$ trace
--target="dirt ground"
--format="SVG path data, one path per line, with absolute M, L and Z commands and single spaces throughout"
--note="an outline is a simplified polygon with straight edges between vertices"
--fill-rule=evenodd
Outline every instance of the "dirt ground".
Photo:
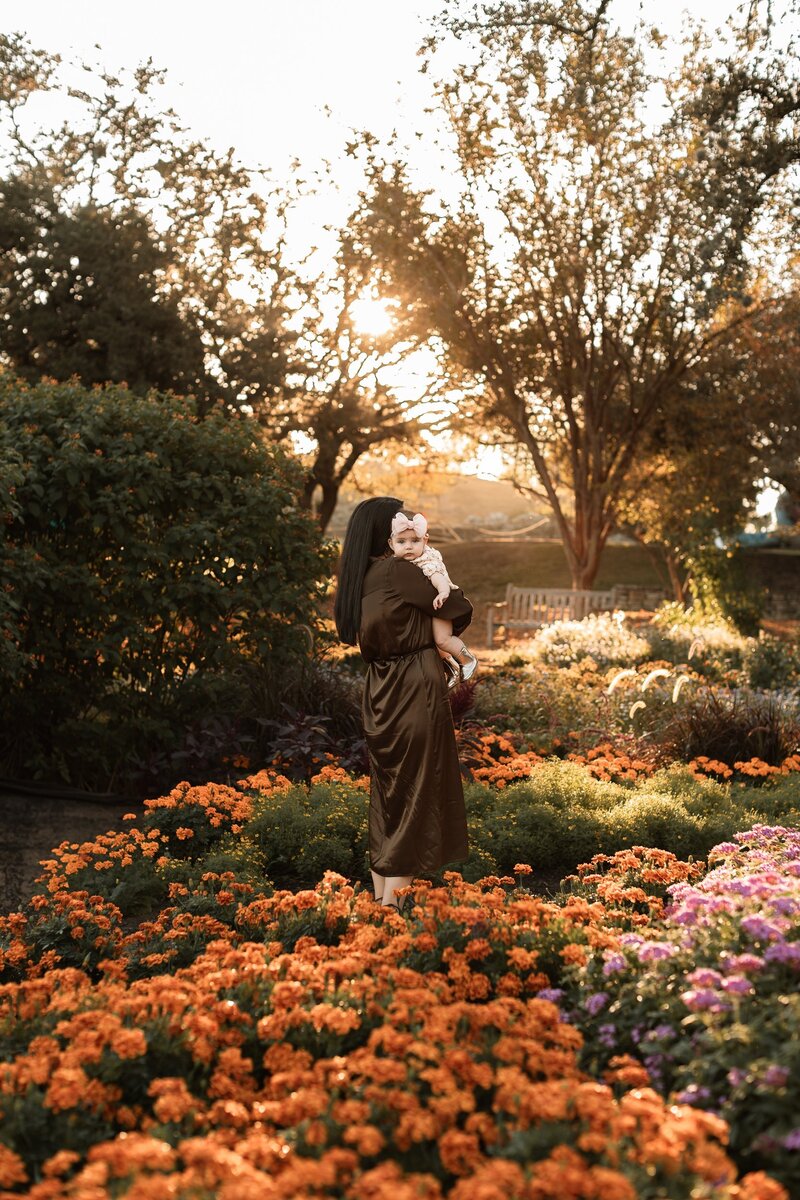
M 94 839 L 99 833 L 123 828 L 122 816 L 127 812 L 142 812 L 142 806 L 128 801 L 119 803 L 99 802 L 0 791 L 0 913 L 17 910 L 34 892 L 34 881 L 41 872 L 40 861 L 48 857 L 54 847 L 65 841 L 78 844 Z

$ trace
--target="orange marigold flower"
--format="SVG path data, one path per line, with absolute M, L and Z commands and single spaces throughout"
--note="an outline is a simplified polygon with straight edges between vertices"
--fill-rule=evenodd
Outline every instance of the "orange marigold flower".
M 80 1159 L 80 1155 L 74 1151 L 68 1150 L 60 1150 L 53 1155 L 44 1162 L 41 1169 L 43 1175 L 47 1178 L 51 1178 L 66 1174 Z
M 43 1102 L 54 1111 L 60 1111 L 75 1107 L 83 1097 L 88 1087 L 89 1081 L 84 1071 L 79 1067 L 73 1067 L 61 1066 L 54 1071 Z
M 641 1088 L 648 1087 L 650 1083 L 650 1077 L 646 1068 L 631 1056 L 626 1054 L 612 1057 L 604 1076 L 605 1081 L 610 1084 L 617 1082 L 625 1084 L 633 1088 Z
M 476 1169 L 484 1160 L 480 1147 L 479 1138 L 473 1133 L 469 1133 L 454 1129 L 449 1129 L 439 1139 L 439 1154 L 444 1168 L 452 1174 L 458 1176 L 465 1176 L 472 1175 Z
M 741 1180 L 739 1184 L 730 1189 L 731 1200 L 790 1200 L 789 1194 L 783 1186 L 764 1172 L 760 1171 L 746 1174 Z
M 28 1181 L 28 1175 L 21 1157 L 8 1147 L 0 1144 L 0 1187 L 11 1188 L 18 1184 L 22 1184 Z
M 197 1110 L 198 1104 L 181 1077 L 164 1077 L 152 1081 L 148 1089 L 148 1094 L 156 1099 L 152 1108 L 158 1120 L 163 1123 L 179 1123 L 188 1115 L 192 1114 Z
M 566 945 L 559 953 L 564 962 L 570 964 L 585 965 L 588 957 L 586 947 L 573 943 Z
M 374 1125 L 368 1124 L 350 1126 L 343 1134 L 343 1141 L 349 1145 L 354 1146 L 360 1156 L 367 1158 L 377 1156 L 385 1145 L 385 1139 L 382 1133 Z
M 117 1031 L 110 1040 L 110 1046 L 120 1059 L 132 1059 L 147 1053 L 147 1042 L 144 1032 L 138 1028 L 124 1028 Z

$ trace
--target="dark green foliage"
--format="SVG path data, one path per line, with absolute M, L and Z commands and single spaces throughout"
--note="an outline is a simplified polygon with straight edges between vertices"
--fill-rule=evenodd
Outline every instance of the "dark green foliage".
M 213 415 L 198 423 L 190 402 L 153 395 L 141 398 L 122 388 L 88 391 L 74 385 L 26 386 L 6 376 L 0 380 L 0 457 L 11 466 L 14 483 L 1 492 L 4 539 L 0 576 L 3 634 L 0 761 L 6 775 L 59 779 L 95 790 L 121 788 L 129 781 L 134 763 L 187 749 L 187 732 L 216 714 L 228 721 L 244 718 L 241 669 L 267 662 L 275 679 L 308 654 L 315 607 L 330 560 L 309 517 L 296 505 L 301 473 L 287 455 L 254 441 L 254 425 Z
M 282 772 L 294 779 L 308 781 L 324 765 L 332 760 L 356 774 L 368 771 L 368 766 L 361 711 L 363 680 L 358 676 L 340 670 L 324 658 L 299 661 L 299 669 L 294 676 L 271 682 L 260 669 L 251 674 L 253 710 L 265 715 L 258 720 L 259 734 L 256 749 L 256 761 L 278 761 Z
M 762 634 L 757 640 L 752 640 L 746 645 L 743 655 L 743 665 L 751 687 L 765 689 L 778 689 L 796 685 L 800 678 L 800 646 L 783 639 Z
M 154 387 L 182 392 L 194 391 L 204 377 L 204 352 L 199 330 L 182 314 L 176 294 L 159 290 L 159 282 L 169 270 L 170 260 L 143 214 L 128 208 L 117 213 L 88 206 L 64 213 L 23 181 L 14 178 L 0 185 L 0 299 L 4 316 L 0 344 L 18 373 L 34 383 L 44 376 L 65 380 L 77 375 L 85 385 L 124 381 L 136 392 Z
M 708 689 L 693 699 L 677 707 L 674 715 L 665 728 L 660 739 L 666 750 L 675 757 L 687 761 L 700 755 L 723 762 L 732 767 L 735 763 L 755 758 L 774 766 L 779 765 L 800 746 L 800 723 L 780 703 L 775 697 L 746 692 L 721 692 Z
M 731 623 L 745 636 L 754 636 L 758 634 L 760 617 L 763 606 L 763 595 L 755 591 L 749 583 L 745 566 L 738 550 L 722 550 L 711 547 L 686 559 L 690 574 L 690 586 L 695 598 L 695 607 L 712 615 L 718 614 Z

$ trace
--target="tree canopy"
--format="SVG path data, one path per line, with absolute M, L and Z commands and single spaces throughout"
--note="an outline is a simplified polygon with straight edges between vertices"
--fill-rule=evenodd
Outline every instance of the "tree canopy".
M 757 222 L 797 157 L 797 130 L 781 138 L 781 154 L 769 156 L 767 145 L 794 115 L 762 103 L 756 131 L 763 153 L 721 153 L 713 56 L 699 37 L 688 41 L 681 67 L 659 77 L 653 66 L 661 35 L 640 26 L 634 36 L 614 25 L 608 3 L 516 1 L 499 5 L 449 3 L 427 49 L 433 54 L 448 37 L 457 36 L 461 60 L 436 87 L 450 137 L 445 147 L 458 186 L 455 195 L 434 196 L 417 186 L 399 153 L 379 153 L 370 139 L 364 149 L 369 180 L 353 235 L 353 251 L 371 262 L 377 279 L 404 307 L 407 328 L 442 344 L 442 368 L 461 397 L 461 413 L 526 454 L 532 485 L 553 507 L 576 587 L 590 587 L 649 429 L 687 399 L 682 385 L 695 365 L 757 312 L 755 266 L 746 251 Z M 763 60 L 770 30 L 750 28 L 749 40 L 734 32 L 743 90 L 749 50 L 756 41 Z M 792 85 L 775 52 L 770 67 L 774 90 Z
M 75 374 L 84 382 L 126 382 L 139 392 L 154 387 L 199 395 L 202 412 L 218 401 L 231 411 L 268 405 L 283 383 L 293 341 L 284 324 L 291 274 L 281 254 L 286 198 L 259 173 L 243 167 L 232 150 L 220 153 L 191 135 L 159 100 L 163 74 L 150 64 L 118 74 L 86 64 L 70 68 L 17 35 L 0 35 L 0 247 L 0 353 L 18 372 L 34 380 L 45 374 L 64 380 Z M 54 128 L 28 113 L 32 96 L 57 91 L 69 117 Z

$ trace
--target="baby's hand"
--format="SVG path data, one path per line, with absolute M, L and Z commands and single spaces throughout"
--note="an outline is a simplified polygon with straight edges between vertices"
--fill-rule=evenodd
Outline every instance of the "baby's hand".
M 438 592 L 433 601 L 433 607 L 437 610 L 441 607 L 448 598 L 450 593 L 449 590 L 443 590 Z

